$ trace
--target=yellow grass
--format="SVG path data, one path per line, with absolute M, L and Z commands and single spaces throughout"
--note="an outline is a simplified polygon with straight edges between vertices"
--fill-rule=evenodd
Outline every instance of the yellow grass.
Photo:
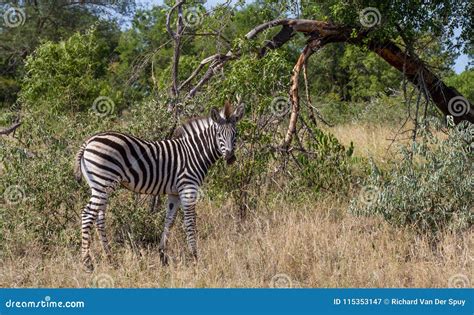
M 113 246 L 117 266 L 111 266 L 104 260 L 97 238 L 92 249 L 97 266 L 93 274 L 87 274 L 82 270 L 78 248 L 56 248 L 42 257 L 40 247 L 30 243 L 21 257 L 6 258 L 0 269 L 0 287 L 86 287 L 98 285 L 112 285 L 118 287 L 268 287 L 272 285 L 272 278 L 278 274 L 286 275 L 295 287 L 447 287 L 450 278 L 458 274 L 470 277 L 472 273 L 472 242 L 474 234 L 471 230 L 460 236 L 444 235 L 438 248 L 434 251 L 425 239 L 418 238 L 409 231 L 388 226 L 384 221 L 375 218 L 355 217 L 345 212 L 346 204 L 336 204 L 332 197 L 314 204 L 306 203 L 297 207 L 287 204 L 272 205 L 270 209 L 262 206 L 242 224 L 237 224 L 233 215 L 236 211 L 230 207 L 216 208 L 207 203 L 201 204 L 198 218 L 200 259 L 196 266 L 186 256 L 187 250 L 180 224 L 174 227 L 170 244 L 171 266 L 161 267 L 157 250 L 141 248 L 137 251 L 117 246 Z
M 318 200 L 302 200 L 295 204 L 272 201 L 257 206 L 241 224 L 234 215 L 238 212 L 230 203 L 221 207 L 209 201 L 201 202 L 198 207 L 199 261 L 195 266 L 189 258 L 184 235 L 179 218 L 172 232 L 169 246 L 172 263 L 167 267 L 161 267 L 157 248 L 130 247 L 112 243 L 116 266 L 109 265 L 104 258 L 98 240 L 94 240 L 92 251 L 96 267 L 92 274 L 84 273 L 80 262 L 79 245 L 66 248 L 56 246 L 43 254 L 40 244 L 32 243 L 8 246 L 9 238 L 0 265 L 0 287 L 79 287 L 102 286 L 129 287 L 268 287 L 274 285 L 288 284 L 288 278 L 292 287 L 446 287 L 456 281 L 472 282 L 474 250 L 474 231 L 467 231 L 461 235 L 443 235 L 437 248 L 433 248 L 426 239 L 418 237 L 410 230 L 391 226 L 381 219 L 373 217 L 355 217 L 347 211 L 348 201 L 341 196 L 328 195 Z M 355 141 L 356 155 L 363 156 L 373 155 L 380 159 L 388 158 L 386 149 L 390 132 L 384 127 L 342 126 L 331 129 L 344 144 Z
M 398 131 L 398 127 L 389 127 L 380 125 L 362 124 L 348 124 L 346 125 L 339 125 L 334 127 L 326 128 L 325 129 L 330 132 L 344 145 L 348 147 L 352 141 L 354 145 L 354 155 L 360 157 L 373 158 L 379 162 L 385 162 L 394 158 L 397 148 L 397 144 L 399 144 L 403 141 L 398 141 L 392 144 L 392 139 L 394 139 Z M 405 134 L 404 137 L 406 137 L 410 134 Z

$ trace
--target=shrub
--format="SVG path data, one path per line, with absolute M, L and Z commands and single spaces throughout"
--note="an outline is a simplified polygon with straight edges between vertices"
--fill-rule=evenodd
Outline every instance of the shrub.
M 299 174 L 294 179 L 292 184 L 296 190 L 300 187 L 309 187 L 313 192 L 318 192 L 322 189 L 326 191 L 342 193 L 346 192 L 350 182 L 350 176 L 351 172 L 350 165 L 350 158 L 353 152 L 353 146 L 352 142 L 347 150 L 333 135 L 318 128 L 308 123 L 309 137 L 304 141 L 308 150 L 295 153 L 296 162 L 295 173 Z
M 99 40 L 96 34 L 96 30 L 92 28 L 84 34 L 76 33 L 67 40 L 56 43 L 52 42 L 46 42 L 39 46 L 33 54 L 28 57 L 25 66 L 26 74 L 21 87 L 20 98 L 27 108 L 55 113 L 79 111 L 90 109 L 95 99 L 100 96 L 106 96 L 117 102 L 118 95 L 112 92 L 112 88 L 104 78 L 106 73 L 108 52 L 107 46 Z
M 355 213 L 368 215 L 373 214 L 380 215 L 393 224 L 401 226 L 410 226 L 419 232 L 435 236 L 439 232 L 444 230 L 459 231 L 472 226 L 474 217 L 472 212 L 473 198 L 472 192 L 473 184 L 473 154 L 472 149 L 474 130 L 474 125 L 467 122 L 455 126 L 449 123 L 447 136 L 434 133 L 429 126 L 435 127 L 440 125 L 433 121 L 420 129 L 420 136 L 411 148 L 403 147 L 400 152 L 403 158 L 399 164 L 395 165 L 390 174 L 383 174 L 373 163 L 371 173 L 361 192 L 359 200 L 352 202 L 350 209 Z
M 89 189 L 85 183 L 78 184 L 75 180 L 73 174 L 74 157 L 81 144 L 85 139 L 98 132 L 108 130 L 115 130 L 132 133 L 137 136 L 149 139 L 163 139 L 172 121 L 166 111 L 166 107 L 153 101 L 144 101 L 133 106 L 120 117 L 113 116 L 99 116 L 92 112 L 85 112 L 72 115 L 43 115 L 38 112 L 23 111 L 22 127 L 17 130 L 15 138 L 6 138 L 0 144 L 0 228 L 3 232 L 13 234 L 16 242 L 28 242 L 21 237 L 38 240 L 43 244 L 76 243 L 79 238 L 80 213 L 90 197 Z M 156 238 L 159 233 L 157 229 L 161 222 L 161 218 L 156 216 L 152 218 L 146 216 L 146 204 L 137 200 L 133 194 L 125 194 L 122 190 L 112 198 L 107 220 L 111 238 L 129 241 L 148 241 Z M 140 239 L 134 236 L 129 235 L 140 235 Z M 0 245 L 2 236 L 0 232 Z

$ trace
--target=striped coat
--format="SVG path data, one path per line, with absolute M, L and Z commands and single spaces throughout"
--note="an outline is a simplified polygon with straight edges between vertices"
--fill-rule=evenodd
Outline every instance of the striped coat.
M 111 256 L 105 229 L 105 212 L 110 194 L 121 186 L 137 193 L 153 195 L 168 194 L 168 201 L 164 228 L 160 243 L 160 256 L 163 263 L 168 263 L 165 251 L 169 232 L 174 222 L 178 207 L 182 207 L 184 215 L 184 223 L 188 244 L 193 256 L 197 258 L 195 206 L 199 189 L 210 167 L 222 156 L 229 164 L 235 160 L 234 152 L 236 133 L 236 124 L 243 114 L 243 107 L 239 106 L 234 112 L 227 102 L 222 112 L 212 108 L 210 117 L 193 119 L 176 129 L 173 139 L 160 141 L 149 141 L 118 132 L 105 132 L 94 135 L 82 145 L 76 157 L 75 174 L 77 181 L 84 177 L 91 190 L 91 196 L 82 213 L 82 245 L 81 249 L 83 262 L 89 272 L 93 267 L 90 252 L 91 225 L 96 224 L 102 244 L 109 260 Z

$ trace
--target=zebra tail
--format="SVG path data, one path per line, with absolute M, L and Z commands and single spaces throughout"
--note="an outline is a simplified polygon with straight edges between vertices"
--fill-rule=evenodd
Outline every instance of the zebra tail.
M 80 183 L 82 178 L 81 165 L 81 161 L 86 147 L 88 143 L 89 142 L 84 142 L 86 143 L 83 143 L 78 152 L 76 155 L 75 162 L 74 170 L 74 174 L 76 181 Z

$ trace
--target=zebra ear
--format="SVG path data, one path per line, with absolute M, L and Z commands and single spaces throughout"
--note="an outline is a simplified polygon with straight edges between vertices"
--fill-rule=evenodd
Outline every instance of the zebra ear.
M 222 124 L 224 120 L 221 116 L 219 110 L 215 107 L 211 109 L 211 111 L 210 116 L 213 121 L 218 124 Z
M 243 117 L 245 111 L 245 107 L 244 104 L 240 104 L 234 111 L 232 116 L 236 123 L 237 122 Z

